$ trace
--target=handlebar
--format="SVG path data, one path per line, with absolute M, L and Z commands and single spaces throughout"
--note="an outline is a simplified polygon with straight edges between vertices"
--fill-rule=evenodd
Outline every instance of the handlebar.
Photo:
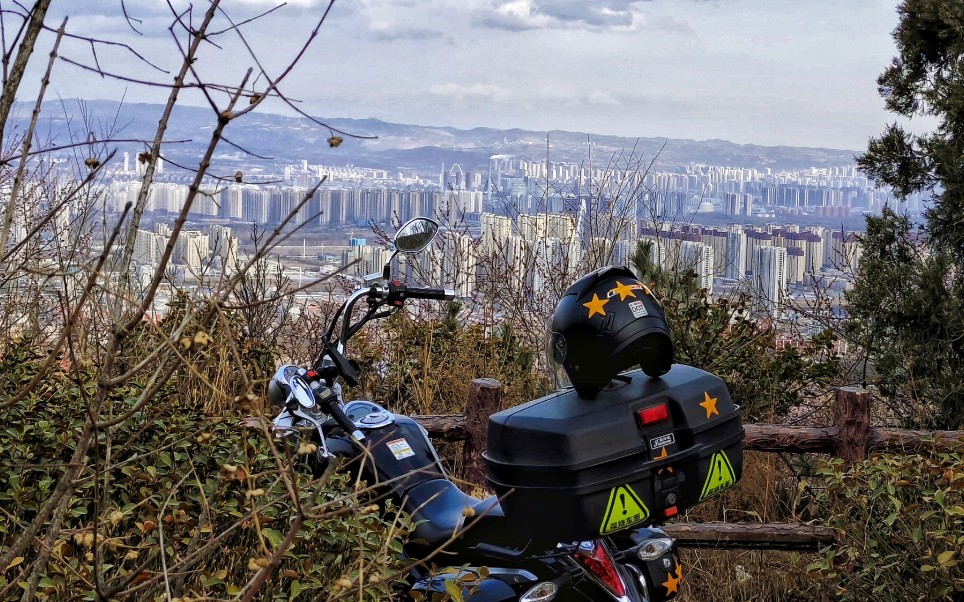
M 448 289 L 441 289 L 421 287 L 406 287 L 405 293 L 408 298 L 417 298 L 431 300 L 440 300 L 438 301 L 453 300 L 455 297 L 455 291 Z
M 393 308 L 403 307 L 406 299 L 451 300 L 457 296 L 454 290 L 422 287 L 410 287 L 397 281 L 389 281 L 387 286 L 379 284 L 360 288 L 353 292 L 336 312 L 323 338 L 323 348 L 313 365 L 316 370 L 325 371 L 325 380 L 330 384 L 336 375 L 340 375 L 349 386 L 357 384 L 358 366 L 346 358 L 347 341 L 369 320 L 385 317 L 391 314 L 391 310 L 378 312 L 379 308 L 387 305 Z M 366 315 L 353 325 L 351 319 L 355 306 L 362 299 L 367 299 L 369 307 Z M 336 374 L 331 374 L 325 370 L 326 355 Z M 339 318 L 341 322 L 340 334 L 335 338 Z
M 338 401 L 338 397 L 331 388 L 325 386 L 318 380 L 312 378 L 307 381 L 310 389 L 318 403 L 322 405 L 324 409 L 346 433 L 350 433 L 355 439 L 360 441 L 365 438 L 364 434 L 360 431 L 347 415 L 341 407 Z
M 455 299 L 456 295 L 455 290 L 423 287 L 410 287 L 405 284 L 390 280 L 386 289 L 378 286 L 364 287 L 357 290 L 348 298 L 342 308 L 336 316 L 335 320 L 340 316 L 342 320 L 341 334 L 338 340 L 339 351 L 344 352 L 349 338 L 353 332 L 350 320 L 355 304 L 362 298 L 368 298 L 370 305 L 374 299 L 395 307 L 403 306 L 405 299 L 411 298 L 442 301 Z M 332 321 L 332 329 L 336 322 Z

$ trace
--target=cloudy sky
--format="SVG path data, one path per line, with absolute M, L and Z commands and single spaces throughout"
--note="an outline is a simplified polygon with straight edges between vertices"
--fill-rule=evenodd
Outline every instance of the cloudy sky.
M 877 93 L 875 79 L 895 53 L 891 32 L 897 24 L 896 0 L 336 0 L 322 29 L 282 89 L 311 113 L 324 116 L 366 118 L 426 125 L 567 130 L 606 134 L 701 139 L 720 138 L 742 143 L 818 146 L 858 150 L 890 120 Z M 173 71 L 178 50 L 168 30 L 173 14 L 160 0 L 126 0 L 125 5 L 140 35 L 124 22 L 120 0 L 53 0 L 58 12 L 47 19 L 55 27 L 67 12 L 69 32 L 127 43 L 155 64 Z M 301 47 L 329 3 L 325 0 L 290 0 L 286 6 L 241 29 L 268 73 L 277 74 Z M 102 79 L 63 62 L 55 69 L 52 90 L 63 97 L 120 98 L 141 102 L 164 102 L 164 89 Z M 197 67 L 206 78 L 236 84 L 244 68 L 254 64 L 235 37 L 226 35 L 204 48 Z M 172 75 L 155 70 L 119 49 L 101 48 L 96 56 L 102 67 L 139 79 L 168 83 Z M 236 23 L 278 3 L 261 0 L 223 0 L 222 5 Z M 94 63 L 88 43 L 65 42 L 62 55 L 85 64 Z M 188 6 L 183 0 L 170 0 L 176 10 Z M 13 0 L 0 0 L 7 9 Z M 30 72 L 39 80 L 39 68 Z

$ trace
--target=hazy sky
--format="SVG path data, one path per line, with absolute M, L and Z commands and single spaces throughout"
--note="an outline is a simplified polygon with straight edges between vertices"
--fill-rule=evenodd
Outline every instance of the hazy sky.
M 569 130 L 620 135 L 702 139 L 720 138 L 748 144 L 819 146 L 859 150 L 894 117 L 885 112 L 874 81 L 895 54 L 891 32 L 897 24 L 896 0 L 382 0 L 337 0 L 317 39 L 283 88 L 313 114 L 334 117 L 372 118 L 425 125 Z M 174 69 L 177 51 L 169 31 L 171 12 L 160 0 L 125 0 L 128 13 L 139 20 L 140 37 L 127 26 L 121 14 L 121 0 L 53 0 L 58 10 L 69 13 L 68 31 L 130 43 L 157 64 Z M 321 0 L 290 0 L 287 6 L 242 30 L 269 71 L 276 74 L 298 50 L 328 3 Z M 103 80 L 62 62 L 55 71 L 51 90 L 64 97 L 118 98 L 126 92 L 128 100 L 164 102 L 165 90 Z M 224 39 L 223 50 L 206 46 L 198 66 L 207 77 L 233 83 L 251 62 L 236 43 Z M 102 65 L 142 78 L 166 83 L 172 77 L 102 48 L 97 55 Z M 223 0 L 222 5 L 236 21 L 277 4 L 260 0 Z M 61 54 L 90 65 L 93 61 L 88 44 L 66 42 Z M 56 27 L 64 13 L 60 11 L 47 20 Z M 40 69 L 31 69 L 31 76 L 38 81 Z M 172 0 L 181 9 L 187 2 Z M 7 9 L 12 0 L 0 0 Z

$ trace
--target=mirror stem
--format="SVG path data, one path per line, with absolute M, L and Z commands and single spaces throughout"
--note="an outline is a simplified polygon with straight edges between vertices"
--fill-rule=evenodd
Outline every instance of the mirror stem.
M 388 260 L 384 266 L 383 271 L 383 280 L 386 284 L 390 281 L 391 273 L 391 266 L 390 268 L 392 262 L 398 254 L 400 250 L 396 249 L 395 250 Z

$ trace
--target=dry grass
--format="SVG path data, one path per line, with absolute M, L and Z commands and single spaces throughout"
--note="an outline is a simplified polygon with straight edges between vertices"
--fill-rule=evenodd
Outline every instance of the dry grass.
M 682 562 L 688 573 L 681 588 L 680 602 L 706 602 L 727 601 L 754 602 L 814 599 L 804 593 L 809 584 L 802 567 L 815 558 L 815 554 L 749 550 L 738 550 L 684 549 L 681 554 Z
M 773 551 L 696 549 L 683 549 L 682 559 L 688 570 L 681 592 L 681 600 L 703 602 L 793 600 L 808 583 L 802 567 L 813 560 L 812 555 Z M 798 482 L 784 461 L 778 455 L 759 452 L 746 452 L 743 475 L 733 489 L 688 511 L 681 520 L 692 522 L 709 521 L 745 522 L 796 522 L 800 520 Z

